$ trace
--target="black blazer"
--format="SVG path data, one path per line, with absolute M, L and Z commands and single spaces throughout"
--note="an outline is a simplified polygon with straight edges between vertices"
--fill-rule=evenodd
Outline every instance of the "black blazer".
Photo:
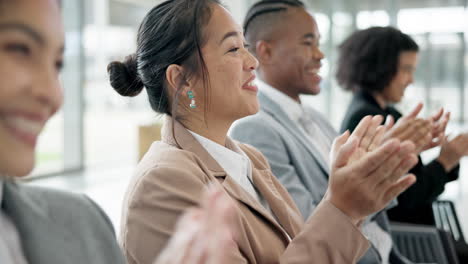
M 409 171 L 417 177 L 417 182 L 398 197 L 399 205 L 388 211 L 389 219 L 395 221 L 434 225 L 434 216 L 432 210 L 432 202 L 444 191 L 444 187 L 446 183 L 457 179 L 459 175 L 459 166 L 447 173 L 441 164 L 436 159 L 424 166 L 419 156 L 419 163 Z M 349 106 L 341 126 L 341 131 L 349 130 L 353 131 L 361 119 L 367 115 L 384 115 L 382 116 L 392 115 L 396 122 L 402 115 L 392 106 L 382 109 L 373 97 L 367 92 L 360 91 L 355 93 L 351 103 Z

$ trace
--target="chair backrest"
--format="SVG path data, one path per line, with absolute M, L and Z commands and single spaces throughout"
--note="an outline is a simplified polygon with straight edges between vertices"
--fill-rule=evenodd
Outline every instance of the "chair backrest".
M 438 229 L 441 240 L 448 260 L 448 263 L 453 264 L 459 264 L 460 262 L 457 253 L 457 249 L 453 239 L 453 236 L 448 232 L 444 230 Z
M 391 233 L 395 244 L 402 254 L 413 262 L 422 263 L 452 264 L 447 256 L 445 248 L 439 232 L 435 227 L 418 225 L 395 223 L 391 223 Z M 455 259 L 457 258 L 455 254 Z
M 465 241 L 462 229 L 461 229 L 457 214 L 456 213 L 454 205 L 451 201 L 440 200 L 434 202 L 432 204 L 436 226 L 438 228 L 446 231 L 452 234 L 453 238 L 456 243 L 465 243 Z

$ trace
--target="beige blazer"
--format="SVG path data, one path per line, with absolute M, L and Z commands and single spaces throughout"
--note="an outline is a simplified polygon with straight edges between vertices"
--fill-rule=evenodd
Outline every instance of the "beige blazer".
M 220 183 L 228 195 L 237 203 L 237 213 L 235 222 L 238 227 L 238 250 L 229 253 L 224 263 L 250 263 L 254 264 L 293 263 L 317 263 L 321 264 L 332 263 L 355 263 L 368 248 L 368 243 L 361 233 L 342 212 L 328 202 L 322 202 L 304 225 L 301 216 L 291 197 L 272 174 L 267 161 L 262 154 L 252 147 L 227 139 L 226 147 L 234 150 L 239 147 L 246 153 L 252 163 L 254 185 L 270 206 L 274 216 L 233 180 L 186 129 L 177 121 L 173 127 L 171 118 L 167 116 L 163 129 L 161 142 L 154 142 L 137 167 L 136 174 L 129 186 L 124 203 L 120 237 L 123 250 L 129 264 L 150 264 L 156 258 L 171 236 L 178 218 L 187 208 L 199 205 L 205 187 L 208 183 L 216 181 Z

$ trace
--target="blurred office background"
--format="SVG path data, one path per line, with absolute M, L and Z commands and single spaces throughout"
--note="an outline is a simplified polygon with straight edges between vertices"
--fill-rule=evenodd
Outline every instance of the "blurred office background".
M 111 217 L 115 224 L 119 225 L 121 201 L 128 181 L 138 160 L 138 126 L 158 122 L 159 117 L 151 111 L 145 93 L 130 99 L 119 96 L 109 85 L 106 69 L 108 62 L 121 59 L 135 51 L 138 25 L 149 9 L 161 1 L 149 0 L 64 0 L 64 16 L 66 28 L 66 64 L 62 77 L 65 94 L 65 104 L 62 110 L 47 126 L 40 140 L 37 157 L 38 166 L 29 179 L 32 184 L 48 186 L 86 193 L 96 200 Z M 426 103 L 425 116 L 442 106 L 452 112 L 452 124 L 449 130 L 455 133 L 465 129 L 468 118 L 468 59 L 467 49 L 468 35 L 468 15 L 467 0 L 306 0 L 307 5 L 316 18 L 321 32 L 321 46 L 326 55 L 321 73 L 324 78 L 321 95 L 314 97 L 304 97 L 304 102 L 312 105 L 329 117 L 335 127 L 339 126 L 350 98 L 350 94 L 343 92 L 334 79 L 334 62 L 337 56 L 336 48 L 353 30 L 376 26 L 393 25 L 412 35 L 421 47 L 420 60 L 415 83 L 408 88 L 405 99 L 399 106 L 404 112 L 421 100 Z M 463 160 L 461 179 L 448 185 L 444 197 L 455 201 L 460 212 L 468 212 L 468 161 Z M 224 0 L 238 22 L 242 23 L 243 17 L 248 8 L 256 0 Z M 468 233 L 468 213 L 460 217 Z M 438 152 L 426 153 L 425 158 L 429 159 Z

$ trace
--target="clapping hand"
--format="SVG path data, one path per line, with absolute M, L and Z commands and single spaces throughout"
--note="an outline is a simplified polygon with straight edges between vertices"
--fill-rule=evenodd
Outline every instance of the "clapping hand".
M 332 164 L 329 185 L 325 198 L 350 217 L 353 222 L 357 224 L 370 214 L 380 211 L 392 200 L 414 183 L 416 179 L 414 175 L 406 175 L 409 169 L 417 163 L 414 144 L 409 141 L 401 141 L 397 139 L 390 139 L 382 144 L 383 136 L 385 129 L 377 125 L 378 121 L 382 121 L 382 117 L 373 117 L 368 116 L 363 119 L 351 135 L 348 131 L 343 134 L 335 140 L 332 147 L 331 158 Z
M 224 259 L 229 251 L 233 250 L 236 246 L 233 236 L 236 232 L 233 222 L 234 212 L 235 214 L 234 202 L 224 193 L 220 187 L 213 184 L 208 188 L 202 202 L 201 208 L 191 208 L 181 217 L 176 226 L 176 231 L 154 264 L 214 264 L 225 263 Z

